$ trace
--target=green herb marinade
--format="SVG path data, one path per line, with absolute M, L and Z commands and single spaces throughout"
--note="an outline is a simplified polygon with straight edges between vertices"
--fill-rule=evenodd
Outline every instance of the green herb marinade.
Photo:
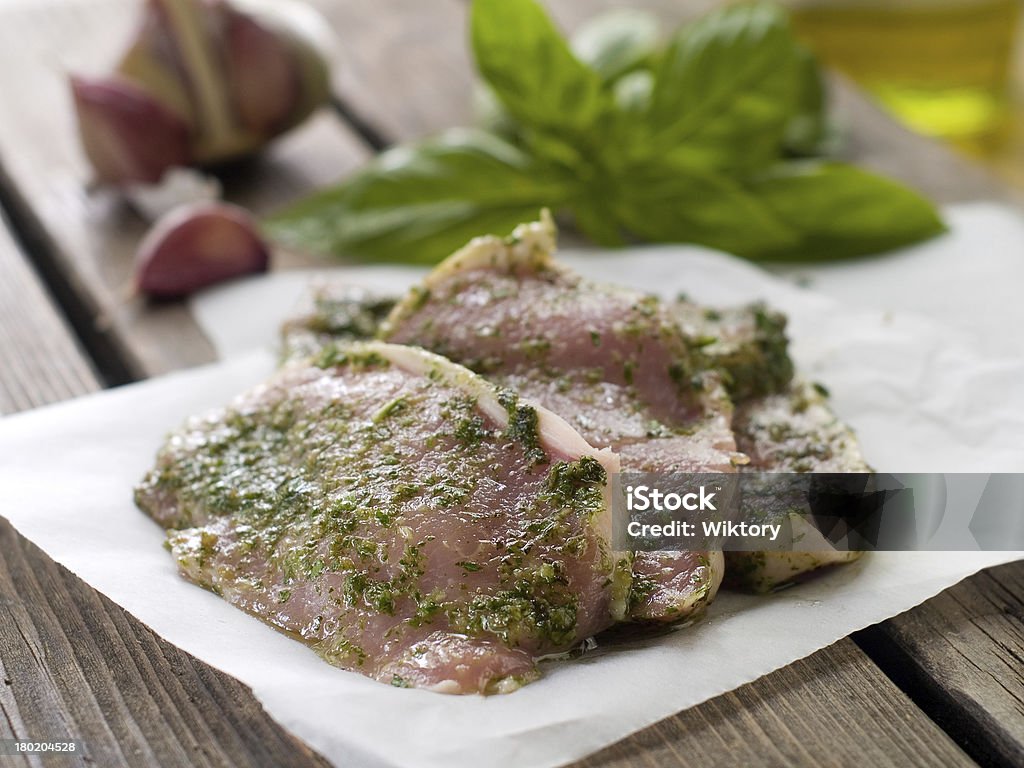
M 441 428 L 433 437 L 444 444 L 444 459 L 426 474 L 407 458 L 405 446 L 393 436 L 414 423 L 438 389 L 450 386 L 443 376 L 427 377 L 360 418 L 358 402 L 331 401 L 315 409 L 303 409 L 289 396 L 259 409 L 230 410 L 217 422 L 194 422 L 189 428 L 190 450 L 177 452 L 172 442 L 138 490 L 138 499 L 175 495 L 179 513 L 169 533 L 186 568 L 210 588 L 245 576 L 238 562 L 266 561 L 267 585 L 251 583 L 266 593 L 266 602 L 287 608 L 299 589 L 332 584 L 330 599 L 343 614 L 351 609 L 384 615 L 405 615 L 409 627 L 437 625 L 468 634 L 493 636 L 510 644 L 530 641 L 562 646 L 575 636 L 579 598 L 566 573 L 566 562 L 583 559 L 594 544 L 588 529 L 595 514 L 603 509 L 606 475 L 601 464 L 590 458 L 551 464 L 540 440 L 537 412 L 506 391 L 499 395 L 510 416 L 504 431 L 481 416 L 475 399 L 462 394 L 444 397 Z M 438 515 L 457 514 L 474 499 L 480 478 L 489 476 L 491 457 L 504 444 L 514 444 L 521 452 L 520 469 L 538 488 L 531 502 L 516 511 L 521 523 L 505 532 L 491 556 L 457 563 L 465 575 L 490 577 L 494 586 L 483 594 L 462 591 L 458 584 L 424 587 L 424 550 L 434 536 L 416 536 L 403 522 L 412 509 L 434 509 Z M 331 345 L 314 361 L 319 368 L 358 371 L 389 370 L 390 363 L 378 355 Z M 326 657 L 358 663 L 362 649 L 341 633 L 320 649 Z M 234 559 L 230 567 L 217 558 L 229 538 Z M 195 548 L 187 537 L 196 524 L 205 526 Z M 542 559 L 534 554 L 538 543 L 544 543 Z M 231 535 L 224 539 L 206 528 Z

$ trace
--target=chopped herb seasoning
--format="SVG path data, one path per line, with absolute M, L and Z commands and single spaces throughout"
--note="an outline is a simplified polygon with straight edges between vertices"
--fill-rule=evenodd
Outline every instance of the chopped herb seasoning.
M 623 377 L 627 386 L 632 386 L 634 382 L 634 377 L 636 366 L 635 360 L 627 360 L 623 366 Z
M 531 467 L 548 462 L 548 457 L 541 445 L 539 433 L 539 418 L 535 408 L 519 404 L 518 396 L 509 390 L 502 390 L 498 396 L 498 401 L 507 410 L 509 421 L 506 431 L 506 436 L 511 439 L 517 441 L 523 446 Z
M 379 423 L 394 415 L 402 413 L 407 407 L 406 401 L 404 396 L 400 396 L 393 399 L 380 408 L 374 415 L 371 420 L 375 423 Z
M 760 303 L 727 312 L 705 311 L 704 316 L 708 324 L 707 332 L 690 341 L 702 367 L 722 371 L 723 380 L 731 396 L 738 400 L 782 392 L 792 379 L 795 368 L 788 353 L 788 340 L 785 333 L 786 320 L 783 315 L 770 311 Z
M 286 361 L 316 356 L 325 346 L 341 341 L 355 341 L 370 340 L 376 336 L 381 325 L 396 303 L 393 299 L 370 295 L 360 289 L 348 288 L 331 288 L 318 291 L 314 297 L 314 307 L 311 313 L 285 324 L 282 329 L 282 359 Z
M 479 414 L 471 414 L 460 419 L 455 430 L 455 436 L 464 446 L 472 446 L 476 445 L 489 436 L 490 432 L 486 427 L 484 420 Z
M 409 293 L 409 308 L 411 312 L 416 312 L 423 308 L 430 299 L 431 293 L 429 289 L 421 286 L 414 286 Z
M 503 431 L 479 407 L 480 392 L 452 384 L 444 365 L 435 365 L 427 376 L 408 374 L 372 348 L 337 344 L 324 347 L 312 368 L 292 367 L 282 370 L 281 379 L 213 418 L 192 422 L 161 451 L 157 466 L 136 490 L 139 503 L 149 511 L 173 497 L 176 515 L 167 542 L 191 578 L 308 641 L 332 663 L 371 670 L 380 659 L 377 641 L 363 633 L 368 626 L 382 627 L 388 642 L 400 645 L 405 636 L 421 641 L 425 627 L 539 647 L 563 647 L 576 641 L 580 599 L 569 577 L 595 545 L 600 548 L 593 568 L 612 562 L 591 522 L 604 507 L 605 468 L 593 458 L 557 463 L 542 474 L 531 470 L 550 461 L 541 447 L 539 413 L 508 390 L 494 394 L 509 416 Z M 488 537 L 471 557 L 458 557 L 431 532 L 476 525 L 475 520 L 489 520 Z M 427 563 L 444 556 L 465 574 L 462 584 L 432 583 Z M 521 486 L 512 508 L 498 513 L 485 489 Z M 311 604 L 316 616 L 300 627 L 288 624 Z M 334 387 L 332 377 L 346 380 L 347 387 Z M 389 680 L 396 685 L 407 683 L 400 675 Z M 364 376 L 373 386 L 357 386 Z
M 523 340 L 517 344 L 518 349 L 529 359 L 535 361 L 544 358 L 551 351 L 551 343 L 547 338 L 540 337 Z

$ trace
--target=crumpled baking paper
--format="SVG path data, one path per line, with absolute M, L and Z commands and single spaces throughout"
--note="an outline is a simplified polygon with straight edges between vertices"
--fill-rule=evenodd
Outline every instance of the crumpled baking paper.
M 30 540 L 170 641 L 248 684 L 272 716 L 339 766 L 553 766 L 582 757 L 664 717 L 756 679 L 864 627 L 900 613 L 982 568 L 1019 558 L 1023 553 L 989 552 L 877 553 L 807 584 L 764 597 L 722 593 L 703 622 L 657 639 L 599 648 L 578 660 L 544 663 L 544 679 L 506 697 L 457 697 L 389 687 L 328 665 L 308 649 L 179 577 L 162 544 L 164 532 L 133 507 L 131 488 L 149 466 L 165 434 L 190 415 L 220 405 L 273 370 L 274 355 L 269 349 L 280 319 L 291 312 L 309 282 L 309 275 L 272 275 L 208 295 L 195 303 L 196 313 L 224 354 L 257 348 L 223 363 L 0 420 L 0 511 Z M 608 254 L 568 254 L 568 261 L 589 276 L 725 305 L 761 297 L 790 314 L 795 356 L 803 371 L 832 389 L 836 410 L 859 431 L 868 460 L 884 471 L 1016 471 L 1024 468 L 1024 360 L 980 352 L 970 329 L 956 330 L 921 315 L 854 306 L 794 286 L 745 263 L 700 249 L 658 247 Z M 395 291 L 414 280 L 417 272 L 391 268 L 337 271 L 354 282 Z M 1021 306 L 1002 307 L 1004 321 L 1019 329 Z

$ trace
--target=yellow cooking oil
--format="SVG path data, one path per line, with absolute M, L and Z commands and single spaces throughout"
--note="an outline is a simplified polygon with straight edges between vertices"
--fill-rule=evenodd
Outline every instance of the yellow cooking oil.
M 848 74 L 911 127 L 952 141 L 969 150 L 984 153 L 997 144 L 1008 120 L 1010 67 L 1020 10 L 1020 0 L 795 0 L 789 1 L 795 28 L 825 62 Z

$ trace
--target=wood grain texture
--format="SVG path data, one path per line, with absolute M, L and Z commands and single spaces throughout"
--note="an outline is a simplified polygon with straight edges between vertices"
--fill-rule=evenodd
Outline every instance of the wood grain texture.
M 980 762 L 989 765 L 1024 766 L 1024 562 L 1017 562 L 984 571 L 912 610 L 865 633 L 863 643 L 891 677 L 913 692 L 918 703 Z
M 188 766 L 282 765 L 322 768 L 327 763 L 269 717 L 246 686 L 172 646 L 21 537 L 0 516 L 0 738 L 73 739 L 83 742 L 87 751 L 76 756 L 3 756 L 0 766 L 108 766 L 130 768 L 141 765 Z M 0 219 L 0 415 L 95 392 L 101 385 L 63 318 Z
M 129 297 L 134 251 L 147 225 L 108 191 L 87 191 L 91 175 L 80 149 L 65 73 L 100 74 L 107 71 L 127 40 L 136 21 L 140 4 L 131 0 L 67 0 L 6 8 L 0 28 L 0 88 L 4 102 L 4 118 L 0 123 L 0 184 L 17 228 L 32 245 L 32 254 L 68 303 L 76 302 L 75 312 L 91 322 L 99 343 L 123 361 L 127 377 L 138 378 L 214 360 L 213 351 L 181 303 L 151 306 Z M 262 159 L 227 171 L 226 185 L 232 199 L 260 213 L 345 174 L 365 159 L 368 150 L 332 112 L 326 111 L 276 144 Z
M 892 690 L 891 682 L 874 666 L 863 664 L 861 651 L 848 639 L 761 679 L 674 716 L 578 763 L 576 768 L 655 768 L 666 765 L 705 768 L 711 762 L 748 767 L 795 766 L 848 766 L 852 768 L 869 765 L 929 766 L 963 766 L 976 764 L 929 719 L 910 715 L 915 706 L 900 692 Z M 851 705 L 856 707 L 858 717 L 850 717 Z
M 315 0 L 314 5 L 318 6 L 342 41 L 333 63 L 334 90 L 343 102 L 389 143 L 425 136 L 445 128 L 466 123 L 471 117 L 474 77 L 467 49 L 465 29 L 466 4 L 458 0 L 348 0 Z
M 99 388 L 99 382 L 91 366 L 80 349 L 65 319 L 51 301 L 0 217 L 0 347 L 0 414 L 24 410 L 70 398 Z
M 0 738 L 80 740 L 85 751 L 73 757 L 47 759 L 44 764 L 128 768 L 147 766 L 226 768 L 230 766 L 285 766 L 322 768 L 329 764 L 268 717 L 247 687 L 174 647 L 27 542 L 0 517 L 0 679 Z M 21 765 L 42 765 L 38 758 L 22 758 Z

